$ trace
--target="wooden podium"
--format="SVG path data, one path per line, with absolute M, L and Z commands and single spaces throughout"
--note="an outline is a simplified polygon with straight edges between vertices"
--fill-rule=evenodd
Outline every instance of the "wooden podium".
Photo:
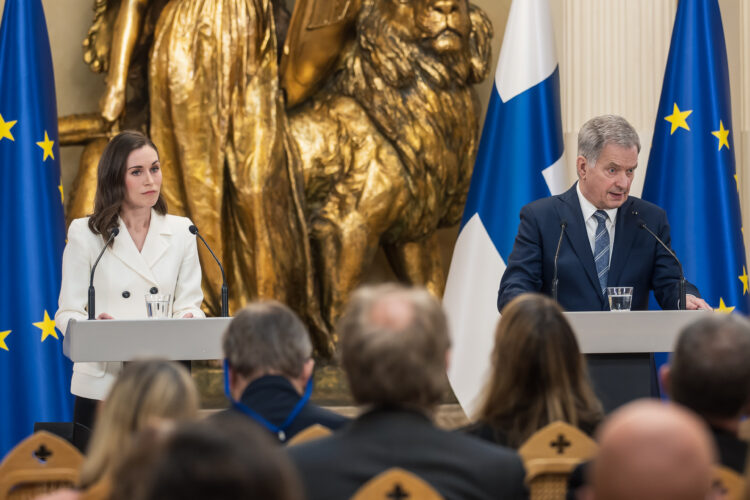
M 565 314 L 577 337 L 581 351 L 586 355 L 589 372 L 596 392 L 607 413 L 628 402 L 638 398 L 659 396 L 653 352 L 671 352 L 682 329 L 705 316 L 706 311 L 599 311 L 595 312 L 569 312 Z

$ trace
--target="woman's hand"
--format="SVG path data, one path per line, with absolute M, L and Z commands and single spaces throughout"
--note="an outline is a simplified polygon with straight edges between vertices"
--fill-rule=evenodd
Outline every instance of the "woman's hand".
M 100 313 L 97 317 L 96 319 L 101 320 L 110 320 L 114 319 L 112 316 L 106 313 Z
M 187 313 L 183 316 L 181 317 L 184 318 L 194 318 L 194 317 L 193 313 L 189 312 Z

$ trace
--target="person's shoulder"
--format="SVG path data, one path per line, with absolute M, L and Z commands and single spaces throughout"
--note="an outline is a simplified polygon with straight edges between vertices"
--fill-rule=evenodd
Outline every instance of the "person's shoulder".
M 189 218 L 182 216 L 167 213 L 164 215 L 165 221 L 170 227 L 177 228 L 184 228 L 187 230 L 193 223 Z
M 308 404 L 305 408 L 307 416 L 324 426 L 332 430 L 336 430 L 350 421 L 352 419 L 332 411 L 313 404 Z
M 75 219 L 69 225 L 67 234 L 68 242 L 75 241 L 79 242 L 97 239 L 100 236 L 92 232 L 88 225 L 89 217 L 84 217 Z

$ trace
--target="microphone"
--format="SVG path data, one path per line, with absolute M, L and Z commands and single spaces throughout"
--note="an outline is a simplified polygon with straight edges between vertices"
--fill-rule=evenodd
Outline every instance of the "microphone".
M 221 309 L 222 307 L 221 317 L 229 317 L 228 310 L 228 290 L 224 270 L 221 263 L 212 250 L 195 225 L 191 225 L 188 229 L 193 234 L 197 236 L 204 244 L 219 266 L 222 276 L 221 299 Z
M 558 298 L 558 287 L 559 283 L 558 274 L 558 262 L 559 254 L 564 233 L 566 228 L 568 224 L 564 218 L 560 223 L 561 230 L 557 245 L 556 251 L 554 257 L 553 269 L 552 292 L 552 297 L 556 302 Z
M 679 269 L 680 274 L 679 295 L 680 293 L 679 306 L 679 310 L 686 310 L 686 281 L 683 273 L 683 269 L 681 264 L 675 253 L 649 228 L 643 219 L 639 219 L 638 224 L 640 228 L 644 229 L 655 238 L 662 247 L 670 254 L 677 264 Z M 637 215 L 638 211 L 632 211 L 633 215 Z
M 90 284 L 88 290 L 88 319 L 91 320 L 95 319 L 95 290 L 93 284 L 94 276 L 96 268 L 106 249 L 110 245 L 113 240 L 119 233 L 119 227 L 115 227 L 111 229 L 110 236 L 106 243 L 101 250 L 91 270 L 90 277 Z

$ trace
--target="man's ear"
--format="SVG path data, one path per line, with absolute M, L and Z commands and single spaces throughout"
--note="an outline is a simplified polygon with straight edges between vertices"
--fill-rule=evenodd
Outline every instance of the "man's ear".
M 300 379 L 305 385 L 312 376 L 315 364 L 314 358 L 310 358 L 304 363 L 302 371 L 300 377 Z
M 578 178 L 580 179 L 584 178 L 588 162 L 586 158 L 582 156 L 578 156 L 576 160 L 576 170 Z
M 669 364 L 665 364 L 661 366 L 659 372 L 659 376 L 661 384 L 663 388 L 670 397 L 671 395 L 671 369 Z

